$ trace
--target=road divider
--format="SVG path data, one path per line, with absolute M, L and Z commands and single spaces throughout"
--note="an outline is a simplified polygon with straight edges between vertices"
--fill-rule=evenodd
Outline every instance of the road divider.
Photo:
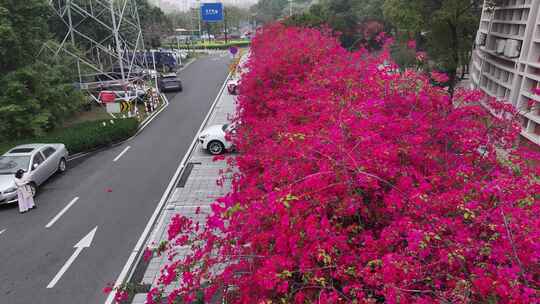
M 117 162 L 130 148 L 130 146 L 127 146 L 113 161 L 113 162 Z
M 76 197 L 70 201 L 57 215 L 46 224 L 45 228 L 47 228 L 47 229 L 53 226 L 56 221 L 70 208 L 79 200 L 79 197 Z
M 82 251 L 84 249 L 90 247 L 95 234 L 97 230 L 98 226 L 97 226 L 92 230 L 75 245 L 76 250 L 74 252 L 68 260 L 62 267 L 52 280 L 51 280 L 47 286 L 48 289 L 53 288 L 72 264 Z

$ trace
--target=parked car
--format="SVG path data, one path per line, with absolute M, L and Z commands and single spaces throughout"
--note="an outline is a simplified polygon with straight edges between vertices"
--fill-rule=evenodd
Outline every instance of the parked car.
M 178 91 L 182 91 L 183 87 L 181 81 L 178 76 L 174 73 L 169 73 L 171 74 L 165 74 L 158 78 L 158 86 L 160 91 L 172 91 L 170 90 Z
M 13 203 L 17 201 L 17 196 L 14 178 L 15 173 L 21 169 L 27 172 L 26 177 L 32 190 L 33 195 L 35 195 L 39 186 L 41 185 L 56 172 L 64 173 L 67 169 L 67 162 L 68 152 L 64 144 L 29 144 L 15 147 L 0 157 L 0 204 Z
M 233 79 L 229 81 L 227 85 L 227 89 L 229 93 L 229 94 L 234 95 L 238 95 L 239 91 L 238 92 L 239 79 Z
M 236 129 L 234 125 L 230 124 L 224 124 L 222 125 L 214 125 L 207 128 L 200 133 L 199 137 L 199 141 L 201 144 L 203 149 L 207 150 L 210 154 L 214 155 L 218 155 L 224 152 L 233 148 L 232 142 L 226 138 L 226 134 L 234 133 Z

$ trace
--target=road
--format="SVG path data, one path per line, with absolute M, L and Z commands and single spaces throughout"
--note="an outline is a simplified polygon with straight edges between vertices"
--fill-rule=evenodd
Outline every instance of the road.
M 170 105 L 135 138 L 123 144 L 70 163 L 68 172 L 61 176 L 57 176 L 41 188 L 37 201 L 39 208 L 21 215 L 16 207 L 0 207 L 0 303 L 13 304 L 26 304 L 103 303 L 106 297 L 101 290 L 109 282 L 114 282 L 143 230 L 179 163 L 186 152 L 227 75 L 229 58 L 215 55 L 197 60 L 180 73 L 184 86 L 184 92 L 169 95 Z

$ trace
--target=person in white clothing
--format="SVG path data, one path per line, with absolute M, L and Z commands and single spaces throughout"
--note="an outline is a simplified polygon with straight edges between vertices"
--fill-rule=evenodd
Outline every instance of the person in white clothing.
M 28 183 L 28 181 L 25 176 L 25 171 L 21 169 L 16 172 L 15 177 L 15 183 L 17 187 L 18 202 L 19 208 L 20 213 L 24 213 L 31 209 L 35 208 L 35 205 L 31 188 Z

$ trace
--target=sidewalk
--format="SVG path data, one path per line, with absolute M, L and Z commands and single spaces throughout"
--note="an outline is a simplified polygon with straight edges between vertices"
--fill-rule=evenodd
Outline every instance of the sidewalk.
M 216 182 L 220 175 L 220 170 L 226 169 L 227 166 L 226 161 L 213 161 L 213 156 L 205 151 L 197 144 L 196 148 L 186 163 L 186 167 L 175 190 L 167 203 L 163 212 L 158 221 L 158 224 L 152 233 L 149 240 L 149 244 L 156 246 L 162 241 L 167 239 L 167 229 L 171 218 L 177 214 L 181 214 L 201 223 L 205 221 L 205 214 L 210 213 L 210 206 L 217 198 L 225 195 L 230 190 L 230 177 L 226 177 L 223 186 L 218 186 Z M 206 126 L 227 123 L 228 117 L 234 113 L 235 105 L 233 96 L 229 95 L 225 89 L 218 101 L 214 110 Z M 153 257 L 150 261 L 143 278 L 140 283 L 150 285 L 154 287 L 157 280 L 159 278 L 160 270 L 168 260 L 165 254 L 160 257 Z M 146 294 L 137 294 L 132 303 L 135 304 L 144 304 L 146 299 Z M 200 206 L 201 213 L 196 215 L 195 210 Z M 178 253 L 182 256 L 182 251 Z

